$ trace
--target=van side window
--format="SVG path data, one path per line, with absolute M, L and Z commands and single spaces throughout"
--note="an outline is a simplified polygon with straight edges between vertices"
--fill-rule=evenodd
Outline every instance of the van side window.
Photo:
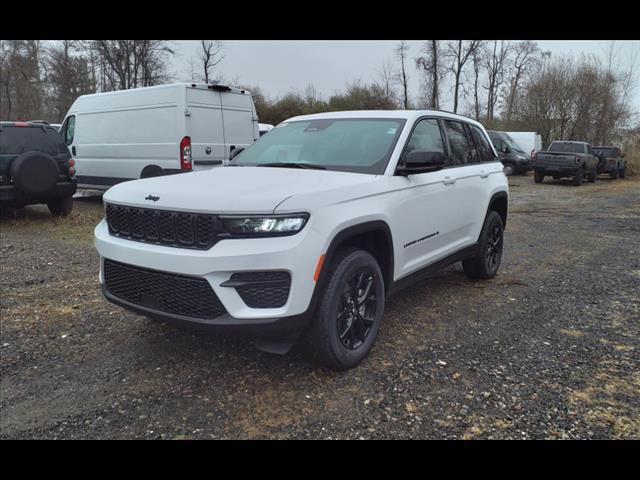
M 418 122 L 413 131 L 409 139 L 405 148 L 404 155 L 414 149 L 436 151 L 444 153 L 444 145 L 441 132 L 438 123 L 437 119 L 423 119 Z
M 495 161 L 496 158 L 492 150 L 486 137 L 480 128 L 473 125 L 469 125 L 470 130 L 478 152 L 480 162 L 486 162 Z
M 64 139 L 65 144 L 68 146 L 73 143 L 75 127 L 75 116 L 69 116 L 65 121 L 63 125 L 60 130 L 60 132 Z
M 444 122 L 451 154 L 448 164 L 451 165 L 464 165 L 470 163 L 472 160 L 472 147 L 466 134 L 463 123 L 457 121 L 445 120 Z

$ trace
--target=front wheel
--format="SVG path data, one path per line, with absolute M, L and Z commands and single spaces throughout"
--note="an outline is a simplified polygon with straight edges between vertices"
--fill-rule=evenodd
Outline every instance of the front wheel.
M 52 215 L 57 216 L 68 216 L 71 212 L 73 208 L 73 196 L 58 198 L 47 203 L 47 205 Z
M 367 356 L 375 340 L 383 317 L 385 302 L 384 282 L 381 270 L 375 258 L 365 250 L 354 248 L 346 248 L 339 251 L 330 267 L 326 285 L 320 296 L 318 308 L 312 323 L 303 340 L 306 353 L 314 363 L 339 371 L 355 367 Z
M 503 168 L 503 172 L 508 176 L 514 175 L 516 172 L 516 168 L 514 164 L 510 163 L 504 163 Z
M 486 218 L 480 236 L 478 244 L 478 252 L 474 258 L 462 261 L 462 263 L 465 274 L 470 278 L 477 279 L 487 279 L 492 278 L 496 275 L 500 265 L 503 249 L 504 240 L 503 225 L 502 220 L 498 212 L 491 210 Z

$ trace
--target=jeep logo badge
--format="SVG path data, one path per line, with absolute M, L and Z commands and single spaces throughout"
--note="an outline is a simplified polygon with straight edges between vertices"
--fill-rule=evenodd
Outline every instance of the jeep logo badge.
M 155 202 L 159 200 L 160 197 L 156 196 L 148 195 L 149 196 L 145 197 L 145 200 L 150 200 Z

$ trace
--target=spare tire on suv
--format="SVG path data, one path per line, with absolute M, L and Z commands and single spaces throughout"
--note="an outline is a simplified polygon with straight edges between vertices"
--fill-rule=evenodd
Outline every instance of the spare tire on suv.
M 20 155 L 12 162 L 10 171 L 15 187 L 26 196 L 44 196 L 52 190 L 57 182 L 59 177 L 59 170 L 58 166 L 51 156 L 45 153 L 37 151 L 30 151 Z

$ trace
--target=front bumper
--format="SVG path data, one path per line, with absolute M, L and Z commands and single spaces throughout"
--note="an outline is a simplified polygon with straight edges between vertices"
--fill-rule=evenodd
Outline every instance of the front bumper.
M 107 299 L 130 310 L 155 318 L 214 327 L 241 327 L 245 330 L 279 331 L 304 327 L 315 286 L 314 276 L 316 265 L 324 247 L 325 238 L 307 225 L 300 233 L 291 236 L 271 238 L 231 239 L 221 240 L 208 250 L 185 249 L 138 242 L 115 237 L 109 234 L 108 227 L 104 218 L 95 228 L 95 244 L 101 258 L 100 267 L 100 282 Z M 213 319 L 199 319 L 191 316 L 172 314 L 128 302 L 109 293 L 105 288 L 104 259 L 157 271 L 206 279 L 227 312 Z M 288 271 L 291 277 L 289 294 L 285 304 L 277 308 L 250 308 L 234 287 L 222 285 L 229 281 L 234 273 L 270 271 Z
M 56 198 L 67 197 L 74 195 L 77 189 L 77 180 L 73 178 L 66 180 L 60 181 L 56 183 L 52 190 L 42 195 L 37 196 L 25 195 L 13 185 L 0 185 L 0 202 L 7 203 L 20 203 L 24 204 L 41 203 L 46 203 L 46 202 Z

